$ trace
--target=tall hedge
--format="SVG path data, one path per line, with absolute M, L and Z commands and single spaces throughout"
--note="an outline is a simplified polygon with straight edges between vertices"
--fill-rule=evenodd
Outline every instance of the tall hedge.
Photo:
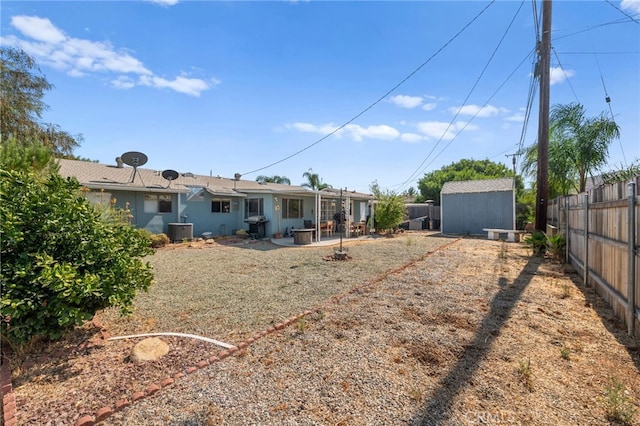
M 1 334 L 14 343 L 27 342 L 32 336 L 42 335 L 55 339 L 64 331 L 92 317 L 98 310 L 112 306 L 118 307 L 124 312 L 130 311 L 136 291 L 147 290 L 153 280 L 152 267 L 142 258 L 152 253 L 149 238 L 118 217 L 93 206 L 81 193 L 79 183 L 74 179 L 65 179 L 54 173 L 44 178 L 32 172 L 0 169 L 0 282 L 1 286 L 0 305 L 2 311 Z

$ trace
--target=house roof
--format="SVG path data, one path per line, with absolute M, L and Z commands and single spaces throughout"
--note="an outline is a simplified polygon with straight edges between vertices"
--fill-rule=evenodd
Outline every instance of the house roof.
M 214 196 L 227 197 L 246 197 L 246 193 L 257 193 L 282 194 L 302 196 L 313 196 L 318 192 L 301 186 L 243 180 L 238 180 L 216 176 L 197 175 L 192 173 L 179 173 L 178 177 L 170 182 L 162 177 L 162 171 L 138 167 L 134 173 L 134 169 L 128 166 L 120 167 L 85 161 L 59 159 L 58 163 L 60 167 L 59 172 L 62 177 L 75 177 L 83 185 L 92 189 L 146 192 L 187 193 L 194 187 L 201 187 Z M 349 191 L 351 197 L 370 199 L 371 195 Z M 339 196 L 339 189 L 328 193 L 332 196 Z M 328 192 L 322 191 L 323 196 Z
M 470 180 L 468 181 L 453 181 L 447 182 L 442 186 L 441 194 L 477 193 L 488 192 L 493 192 L 512 191 L 514 188 L 514 178 L 500 178 L 498 179 Z

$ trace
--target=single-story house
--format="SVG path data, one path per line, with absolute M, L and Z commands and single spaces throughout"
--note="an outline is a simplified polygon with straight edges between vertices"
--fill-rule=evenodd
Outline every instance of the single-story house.
M 321 238 L 321 225 L 333 220 L 340 207 L 340 190 L 332 189 L 317 191 L 300 186 L 242 180 L 240 175 L 230 178 L 126 166 L 121 161 L 108 165 L 85 161 L 59 159 L 59 173 L 65 177 L 75 177 L 86 189 L 86 196 L 92 201 L 129 210 L 132 224 L 137 227 L 146 229 L 155 234 L 182 235 L 184 228 L 190 228 L 193 237 L 206 235 L 217 236 L 234 235 L 237 230 L 244 229 L 260 237 L 269 237 L 277 233 L 285 234 L 293 228 L 303 228 L 310 225 L 317 228 L 316 238 Z M 342 196 L 347 225 L 364 223 L 371 209 L 373 196 L 367 194 L 344 190 Z M 346 226 L 347 237 L 352 226 Z
M 484 228 L 501 229 L 515 229 L 515 192 L 515 182 L 513 178 L 494 179 L 446 182 L 441 191 L 441 230 L 442 234 L 467 235 L 485 235 Z

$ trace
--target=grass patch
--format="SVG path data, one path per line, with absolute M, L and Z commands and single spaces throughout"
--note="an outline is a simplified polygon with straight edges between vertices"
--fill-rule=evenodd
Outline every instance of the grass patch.
M 632 425 L 636 414 L 636 410 L 632 399 L 628 394 L 625 384 L 618 377 L 611 377 L 606 387 L 605 392 L 605 397 L 604 401 L 606 406 L 606 416 L 609 421 L 618 422 L 624 425 Z

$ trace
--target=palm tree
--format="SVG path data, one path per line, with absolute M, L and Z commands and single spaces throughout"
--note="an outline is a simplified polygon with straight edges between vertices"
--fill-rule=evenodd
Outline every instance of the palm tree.
M 259 182 L 266 182 L 282 184 L 290 185 L 291 184 L 290 179 L 285 176 L 281 176 L 277 175 L 269 176 L 261 175 L 257 177 L 256 176 L 256 181 Z
M 550 114 L 549 163 L 549 178 L 550 198 L 554 195 L 567 195 L 572 188 L 584 193 L 586 186 L 587 178 L 600 169 L 607 163 L 608 149 L 613 140 L 619 138 L 620 132 L 618 125 L 603 112 L 598 117 L 586 117 L 584 106 L 578 103 L 554 106 Z M 537 156 L 537 148 L 535 144 L 527 149 L 523 166 L 523 172 L 531 176 L 536 174 Z
M 317 173 L 313 173 L 313 170 L 310 168 L 308 171 L 303 173 L 303 177 L 309 182 L 301 184 L 301 186 L 310 188 L 314 190 L 320 190 L 333 187 L 330 185 L 322 182 L 322 180 Z

